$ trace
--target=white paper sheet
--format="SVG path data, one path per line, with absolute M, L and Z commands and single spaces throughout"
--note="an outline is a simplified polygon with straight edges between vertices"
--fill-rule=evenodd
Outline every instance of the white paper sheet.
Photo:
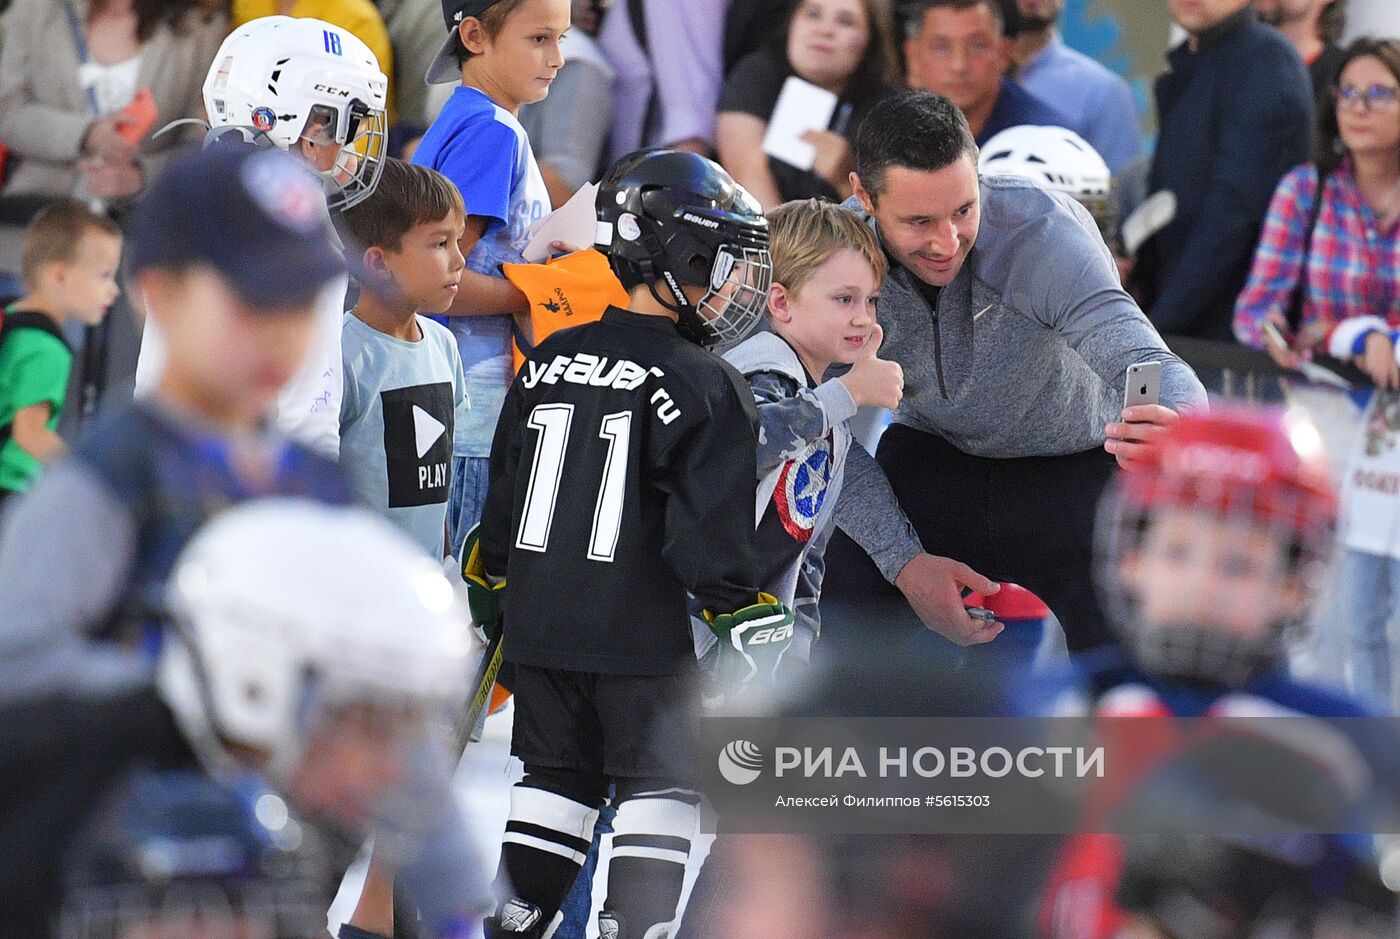
M 1143 243 L 1154 234 L 1167 226 L 1174 219 L 1177 209 L 1177 201 L 1174 193 L 1168 190 L 1160 190 L 1142 202 L 1120 225 L 1120 236 L 1124 249 L 1129 257 L 1135 255 Z
M 597 229 L 595 202 L 598 187 L 596 183 L 586 183 L 565 204 L 536 222 L 527 229 L 528 241 L 522 253 L 528 263 L 543 263 L 551 252 L 551 243 L 558 242 L 568 245 L 573 251 L 592 247 Z
M 838 102 L 837 95 L 792 75 L 786 80 L 769 121 L 763 144 L 764 151 L 771 156 L 804 170 L 812 169 L 815 159 L 815 147 L 801 139 L 802 134 L 812 130 L 825 130 L 829 126 Z

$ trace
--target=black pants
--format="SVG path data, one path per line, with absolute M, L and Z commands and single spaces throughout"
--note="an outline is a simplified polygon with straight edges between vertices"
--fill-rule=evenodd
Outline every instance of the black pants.
M 1069 649 L 1077 651 L 1116 641 L 1091 584 L 1093 528 L 1098 501 L 1116 465 L 1113 457 L 1100 449 L 1062 456 L 995 459 L 967 455 L 939 436 L 893 424 L 882 437 L 876 456 L 928 553 L 954 558 L 993 580 L 1017 583 L 1041 597 L 1065 628 Z M 919 628 L 919 622 L 900 593 L 886 582 L 862 550 L 839 532 L 828 545 L 821 603 L 823 644 L 830 650 Z

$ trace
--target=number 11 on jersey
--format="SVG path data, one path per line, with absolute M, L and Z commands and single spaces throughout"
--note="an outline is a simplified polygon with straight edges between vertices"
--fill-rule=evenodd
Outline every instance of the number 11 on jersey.
M 515 547 L 538 552 L 546 552 L 563 472 L 569 435 L 574 414 L 574 406 L 565 402 L 538 405 L 530 414 L 526 424 L 538 437 Z M 603 416 L 598 436 L 609 444 L 594 513 L 587 557 L 592 560 L 613 562 L 620 534 L 630 443 L 631 411 L 623 411 Z

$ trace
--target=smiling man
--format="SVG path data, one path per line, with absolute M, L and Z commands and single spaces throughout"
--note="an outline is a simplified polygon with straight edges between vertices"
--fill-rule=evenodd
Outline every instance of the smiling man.
M 1016 177 L 978 177 L 976 147 L 965 116 L 947 98 L 915 91 L 891 99 L 874 108 L 857 135 L 852 208 L 869 220 L 892 262 L 877 305 L 886 355 L 905 369 L 905 396 L 879 446 L 878 467 L 866 460 L 849 472 L 837 520 L 929 627 L 961 645 L 989 641 L 1001 630 L 949 611 L 947 598 L 959 595 L 944 557 L 955 558 L 991 578 L 1022 584 L 1043 598 L 1062 621 L 1072 650 L 1112 641 L 1090 585 L 1091 528 L 1096 503 L 1115 461 L 1130 465 L 1183 409 L 1204 405 L 1204 390 L 1189 368 L 1172 354 L 1119 283 L 1113 260 L 1088 212 L 1067 197 Z M 849 598 L 869 614 L 881 606 L 870 581 L 850 573 L 851 564 L 828 559 L 823 620 L 830 600 L 839 620 Z M 1161 404 L 1122 410 L 1126 368 L 1144 360 L 1164 362 Z

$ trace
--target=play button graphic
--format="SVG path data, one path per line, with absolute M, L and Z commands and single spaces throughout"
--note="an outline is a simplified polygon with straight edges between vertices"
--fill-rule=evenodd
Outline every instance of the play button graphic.
M 417 405 L 413 405 L 412 410 L 414 425 L 417 455 L 419 459 L 423 458 L 433 446 L 443 435 L 446 429 L 445 424 L 435 418 Z
M 389 508 L 435 505 L 447 502 L 454 427 L 454 405 L 452 382 L 439 382 L 385 390 L 380 393 L 384 426 L 384 450 L 387 474 Z

